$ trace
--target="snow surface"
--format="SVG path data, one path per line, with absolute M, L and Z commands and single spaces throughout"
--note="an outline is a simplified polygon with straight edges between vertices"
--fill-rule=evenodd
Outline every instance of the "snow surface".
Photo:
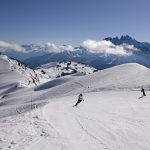
M 18 88 L 14 87 L 18 81 L 25 78 L 16 71 L 11 71 L 7 61 L 0 59 L 0 91 L 1 95 L 0 100 L 0 149 L 5 150 L 11 149 L 14 150 L 82 150 L 86 149 L 91 150 L 149 150 L 150 146 L 150 96 L 149 92 L 150 82 L 150 70 L 142 65 L 136 64 L 125 64 L 84 76 L 71 76 L 59 78 L 45 83 L 36 87 L 28 88 Z M 79 104 L 78 108 L 72 107 L 76 102 L 78 94 L 82 92 L 85 101 Z M 143 97 L 140 91 L 141 86 L 145 87 L 147 96 Z
M 41 73 L 37 71 L 33 70 L 29 68 L 24 64 L 18 61 L 8 57 L 4 55 L 0 55 L 0 67 L 1 75 L 3 75 L 2 78 L 1 78 L 4 82 L 8 81 L 13 82 L 15 81 L 17 85 L 17 87 L 32 87 L 40 84 L 49 80 Z M 7 79 L 6 80 L 3 76 L 6 76 Z
M 46 64 L 40 66 L 42 67 L 38 67 L 36 71 L 40 72 L 44 72 L 48 77 L 54 79 L 62 76 L 71 75 L 82 75 L 93 74 L 91 73 L 98 71 L 95 68 L 85 65 L 74 62 L 62 62 L 60 63 L 56 62 L 51 62 L 53 63 L 50 63 Z
M 51 63 L 43 65 L 37 69 L 35 70 L 31 69 L 21 62 L 18 61 L 8 57 L 5 55 L 0 55 L 0 63 L 1 61 L 0 71 L 1 69 L 4 75 L 5 71 L 7 73 L 9 70 L 10 74 L 9 80 L 12 80 L 12 72 L 18 73 L 17 76 L 20 75 L 21 78 L 16 78 L 15 80 L 17 81 L 17 86 L 22 87 L 33 87 L 47 82 L 56 78 L 68 75 L 74 75 L 79 76 L 93 73 L 93 72 L 97 71 L 95 68 L 73 62 L 61 63 Z M 18 79 L 20 80 L 17 80 Z

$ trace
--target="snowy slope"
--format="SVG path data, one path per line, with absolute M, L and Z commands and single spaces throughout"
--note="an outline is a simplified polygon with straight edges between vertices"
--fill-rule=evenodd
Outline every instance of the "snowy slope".
M 59 96 L 60 94 L 63 95 L 77 94 L 81 92 L 85 93 L 88 92 L 96 92 L 112 90 L 137 90 L 143 86 L 147 89 L 149 89 L 150 87 L 150 70 L 142 65 L 132 63 L 130 64 L 126 64 L 114 67 L 100 71 L 96 72 L 96 73 L 85 76 L 80 76 L 82 77 L 75 78 L 69 82 L 63 82 L 65 83 L 57 86 L 56 85 L 52 88 L 51 82 L 49 82 L 49 90 L 39 97 L 38 96 L 39 101 L 41 99 L 46 99 L 52 97 Z M 47 82 L 45 87 L 45 84 L 41 85 L 40 84 L 39 92 L 40 90 L 41 89 L 48 89 L 48 84 Z M 38 90 L 38 86 L 37 89 L 35 90 Z
M 49 81 L 38 86 L 34 87 L 30 89 L 21 89 L 7 95 L 7 90 L 2 96 L 8 95 L 6 96 L 8 97 L 2 100 L 5 101 L 5 105 L 10 104 L 16 104 L 15 105 L 19 103 L 21 105 L 23 104 L 23 106 L 19 106 L 22 110 L 21 109 L 22 112 L 30 110 L 31 100 L 35 103 L 36 106 L 44 103 L 49 101 L 50 99 L 62 96 L 76 95 L 82 92 L 83 93 L 107 91 L 111 90 L 114 91 L 126 90 L 127 91 L 139 90 L 142 85 L 145 89 L 149 90 L 150 86 L 150 70 L 147 68 L 141 65 L 137 64 L 124 64 L 126 65 L 122 65 L 96 72 L 92 74 L 84 76 L 67 76 L 55 79 L 56 80 Z M 0 117 L 9 115 L 3 111 L 0 115 Z M 16 113 L 13 107 L 12 110 L 11 114 L 15 114 Z M 27 102 L 27 107 L 26 105 Z
M 18 86 L 23 87 L 31 87 L 39 85 L 43 83 L 51 80 L 56 78 L 68 75 L 83 75 L 90 74 L 98 70 L 95 69 L 95 68 L 73 62 L 61 63 L 51 63 L 43 65 L 35 70 L 31 69 L 21 62 L 20 62 L 17 60 L 10 58 L 5 55 L 0 55 L 1 66 L 1 68 L 2 72 L 5 68 L 9 68 L 11 71 L 15 71 L 21 75 L 22 75 L 24 79 L 21 80 L 23 81 L 18 81 Z M 6 61 L 8 65 L 4 67 L 4 64 L 2 63 L 6 63 Z
M 77 108 L 71 108 L 70 105 L 75 103 L 75 101 L 77 98 L 76 96 L 72 97 L 65 97 L 53 102 L 46 106 L 43 110 L 43 115 L 47 120 L 50 125 L 52 125 L 48 127 L 53 131 L 51 135 L 45 140 L 46 144 L 39 140 L 39 143 L 33 144 L 29 149 L 36 149 L 38 145 L 42 145 L 42 149 L 48 150 L 51 146 L 53 150 L 54 149 L 58 149 L 65 148 L 63 149 L 82 150 L 82 149 L 97 150 L 148 150 L 150 146 L 150 128 L 149 124 L 150 120 L 149 108 L 150 110 L 149 96 L 142 99 L 138 99 L 138 96 L 141 94 L 137 92 L 105 92 L 84 94 L 85 101 Z
M 6 56 L 7 55 L 0 55 L 0 59 L 1 63 L 0 70 L 5 78 L 7 78 L 6 81 L 10 80 L 11 81 L 15 80 L 15 81 L 19 87 L 30 87 L 38 85 L 44 82 L 48 81 L 48 79 L 41 73 L 37 71 L 33 70 L 29 68 L 24 64 L 20 62 L 17 60 L 15 60 Z M 18 76 L 20 76 L 20 78 L 17 77 Z M 13 73 L 13 77 L 12 75 Z M 16 77 L 15 76 L 16 74 Z
M 150 146 L 150 105 L 149 101 L 150 97 L 149 91 L 150 83 L 150 70 L 142 65 L 132 63 L 118 66 L 100 71 L 84 76 L 68 76 L 56 79 L 40 85 L 35 88 L 17 90 L 11 93 L 6 97 L 2 99 L 4 103 L 0 108 L 0 149 L 29 150 L 60 150 L 64 149 L 79 150 L 87 149 L 92 150 L 148 150 Z M 1 71 L 1 78 L 0 84 L 6 84 L 7 80 L 3 78 L 14 73 L 8 69 Z M 76 103 L 79 92 L 82 92 L 85 100 L 83 103 L 79 104 L 78 108 L 71 107 Z M 142 98 L 140 91 L 141 86 L 145 87 L 147 96 Z M 40 108 L 40 106 L 49 103 L 45 106 Z M 17 80 L 12 78 L 14 83 Z
M 149 125 L 150 121 L 150 117 L 149 110 L 150 112 L 149 94 L 143 98 L 139 92 L 141 84 L 142 85 L 149 90 L 150 80 L 149 78 L 150 74 L 150 70 L 145 67 L 138 64 L 126 64 L 101 71 L 91 75 L 75 79 L 70 82 L 55 88 L 55 92 L 53 90 L 43 95 L 48 96 L 59 93 L 64 94 L 64 97 L 55 99 L 50 103 L 44 107 L 43 112 L 43 116 L 46 120 L 49 125 L 49 127 L 44 131 L 45 135 L 45 140 L 41 139 L 32 144 L 27 148 L 32 149 L 38 149 L 36 148 L 48 150 L 51 146 L 52 149 L 66 149 L 79 150 L 86 149 L 93 150 L 97 149 L 106 150 L 145 150 L 149 149 L 150 145 L 150 127 Z M 81 103 L 78 108 L 73 108 L 70 106 L 74 105 L 77 99 L 77 95 L 72 95 L 80 92 L 84 92 L 84 96 L 85 102 Z M 132 91 L 137 89 L 138 91 Z

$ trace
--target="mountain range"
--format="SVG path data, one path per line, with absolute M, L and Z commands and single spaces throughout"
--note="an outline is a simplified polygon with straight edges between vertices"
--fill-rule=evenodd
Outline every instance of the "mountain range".
M 128 35 L 125 36 L 121 36 L 120 38 L 116 37 L 112 38 L 110 37 L 103 39 L 109 41 L 110 41 L 114 44 L 117 45 L 126 44 L 131 45 L 135 45 L 133 46 L 145 53 L 148 53 L 149 55 L 150 51 L 150 43 L 146 42 L 140 42 L 136 40 Z
M 16 58 L 22 61 L 26 64 L 32 68 L 35 68 L 43 64 L 46 64 L 52 62 L 76 62 L 88 65 L 93 67 L 97 69 L 103 69 L 122 64 L 127 63 L 138 63 L 143 65 L 147 67 L 150 67 L 150 43 L 144 42 L 140 42 L 136 40 L 128 35 L 123 36 L 111 38 L 112 37 L 105 38 L 103 41 L 104 45 L 99 42 L 96 42 L 99 44 L 94 47 L 94 51 L 90 51 L 93 47 L 90 45 L 87 46 L 83 45 L 74 48 L 74 50 L 65 50 L 57 52 L 53 51 L 49 51 L 47 46 L 41 46 L 30 44 L 32 45 L 21 45 L 26 49 L 26 53 L 7 51 L 3 54 L 5 54 L 14 58 Z M 117 53 L 118 51 L 122 51 L 126 53 L 125 54 L 121 55 Z M 113 53 L 109 53 L 112 51 L 113 49 Z

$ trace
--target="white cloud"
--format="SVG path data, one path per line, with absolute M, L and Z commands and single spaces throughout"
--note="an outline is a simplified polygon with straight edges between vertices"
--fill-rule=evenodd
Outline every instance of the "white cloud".
M 13 43 L 9 43 L 4 41 L 0 41 L 0 51 L 3 52 L 7 50 L 11 50 L 21 52 L 25 52 L 25 48 L 24 48 L 17 44 Z
M 121 45 L 117 46 L 112 43 L 113 42 L 103 40 L 103 41 L 87 40 L 82 43 L 83 47 L 87 49 L 89 52 L 96 53 L 114 54 L 115 55 L 132 55 L 132 51 L 136 51 L 139 49 L 137 49 L 132 45 Z
M 74 51 L 74 47 L 70 45 L 62 45 L 64 46 L 60 46 L 58 47 L 64 51 L 66 50 L 67 51 Z
M 139 49 L 135 48 L 134 45 L 130 45 L 124 44 L 122 45 L 126 50 L 131 51 L 139 51 Z
M 75 48 L 70 45 L 64 45 L 60 46 L 56 45 L 53 43 L 48 42 L 47 44 L 46 42 L 46 46 L 49 52 L 56 52 L 57 53 L 65 51 L 73 51 L 74 49 Z
M 47 48 L 49 52 L 60 52 L 59 48 L 53 43 L 48 42 L 47 44 L 46 42 L 46 48 Z

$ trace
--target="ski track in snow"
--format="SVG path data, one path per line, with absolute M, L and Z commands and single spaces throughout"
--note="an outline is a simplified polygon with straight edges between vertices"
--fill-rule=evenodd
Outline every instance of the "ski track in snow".
M 138 131 L 142 132 L 142 129 L 146 134 L 146 132 L 150 132 L 149 127 L 145 128 L 148 124 L 140 120 L 130 117 L 126 117 L 117 113 L 113 112 L 107 112 L 107 109 L 104 110 L 103 106 L 99 107 L 101 115 L 99 116 L 98 112 L 94 112 L 95 110 L 93 106 L 92 111 L 84 109 L 84 105 L 82 104 L 77 108 L 70 109 L 69 104 L 68 106 L 69 97 L 66 101 L 62 98 L 59 102 L 53 102 L 48 105 L 50 106 L 46 106 L 44 111 L 44 115 L 47 119 L 49 123 L 50 121 L 59 131 L 62 138 L 64 135 L 67 140 L 67 145 L 68 149 L 82 149 L 86 148 L 83 146 L 85 146 L 92 150 L 93 149 L 119 150 L 132 149 L 141 149 L 139 143 L 139 147 L 127 141 L 126 133 L 127 131 L 127 135 L 132 133 L 132 128 Z M 140 103 L 135 99 L 134 98 L 135 103 L 131 102 L 133 103 L 130 107 L 129 103 L 128 105 L 130 113 L 136 113 L 138 106 L 136 109 L 136 104 Z M 86 143 L 86 141 L 90 141 L 90 145 Z M 135 105 L 135 112 L 133 108 L 133 104 Z M 56 114 L 54 112 L 55 109 L 58 110 Z M 79 148 L 76 147 L 75 143 L 79 143 L 77 144 Z M 147 149 L 146 146 L 144 146 L 143 149 Z M 120 134 L 117 130 L 117 127 L 119 131 L 120 129 Z M 76 136 L 79 136 L 79 139 L 76 138 Z M 119 92 L 123 95 L 125 93 Z M 123 148 L 125 144 L 126 148 Z M 80 142 L 80 137 L 81 139 L 82 142 Z M 107 96 L 105 98 L 109 97 L 110 98 L 111 97 Z M 119 144 L 116 143 L 117 140 Z M 107 94 L 110 92 L 106 92 Z M 124 127 L 126 131 L 124 131 Z M 129 92 L 126 93 L 129 94 Z M 114 129 L 115 127 L 116 131 Z M 117 91 L 116 94 L 117 96 Z M 133 94 L 132 97 L 133 99 Z M 108 98 L 107 101 L 109 100 Z M 114 101 L 116 104 L 115 100 Z M 125 102 L 120 102 L 123 103 Z M 105 117 L 102 116 L 104 115 Z M 75 133 L 73 132 L 76 131 Z M 95 147 L 92 146 L 94 145 Z
M 88 131 L 88 129 L 86 129 L 78 119 L 76 119 L 78 123 L 81 128 L 86 134 L 92 138 L 101 145 L 102 145 L 104 149 L 109 150 L 111 149 L 108 147 L 108 146 L 98 139 L 98 137 L 97 137 L 93 134 Z
M 77 108 L 70 106 L 76 102 L 76 96 L 66 96 L 52 101 L 47 105 L 42 108 L 40 107 L 36 107 L 31 111 L 25 114 L 21 107 L 17 108 L 16 107 L 17 116 L 8 117 L 1 119 L 0 126 L 0 148 L 4 150 L 8 149 L 19 150 L 21 149 L 26 150 L 50 150 L 48 149 L 57 150 L 70 150 L 87 149 L 93 150 L 97 149 L 106 150 L 149 150 L 150 136 L 150 118 L 149 109 L 150 111 L 149 95 L 139 100 L 138 97 L 138 92 L 104 91 L 106 92 L 102 92 L 90 93 L 84 94 L 85 101 L 79 104 Z M 12 135 L 9 138 L 8 133 L 13 131 Z M 25 109 L 25 106 L 21 106 Z

